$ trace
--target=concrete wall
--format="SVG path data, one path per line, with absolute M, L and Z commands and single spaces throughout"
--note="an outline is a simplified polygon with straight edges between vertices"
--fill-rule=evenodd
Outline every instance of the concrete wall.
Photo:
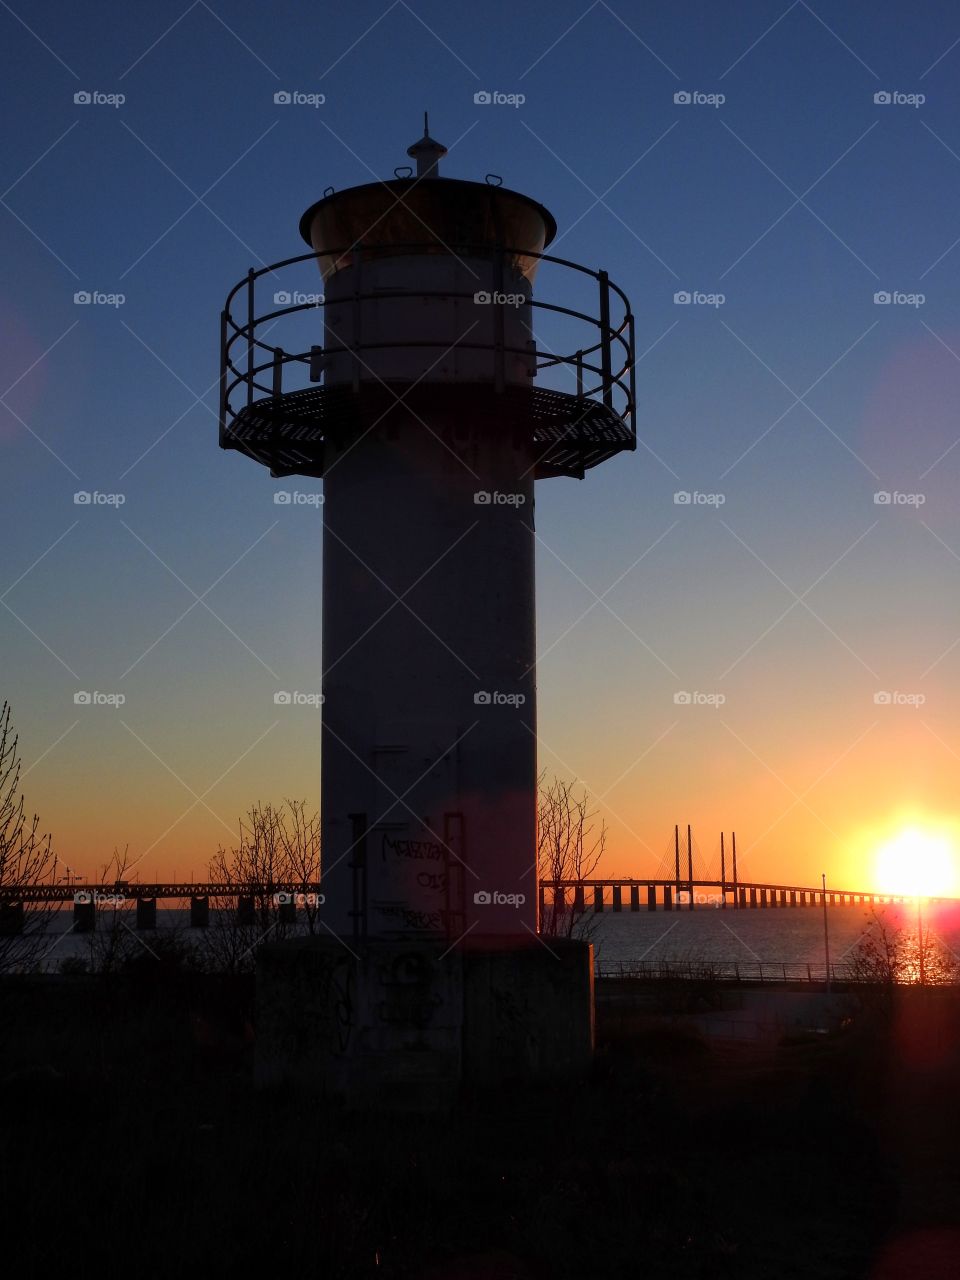
M 473 1087 L 495 1087 L 506 1082 L 572 1077 L 588 1070 L 593 1050 L 593 957 L 591 944 L 550 939 L 525 942 L 471 937 L 469 947 L 445 948 L 426 942 L 373 940 L 356 951 L 331 938 L 308 938 L 261 946 L 257 960 L 255 1076 L 259 1087 L 293 1087 L 312 1094 L 340 1098 L 355 1106 L 430 1111 L 451 1107 L 463 1082 Z

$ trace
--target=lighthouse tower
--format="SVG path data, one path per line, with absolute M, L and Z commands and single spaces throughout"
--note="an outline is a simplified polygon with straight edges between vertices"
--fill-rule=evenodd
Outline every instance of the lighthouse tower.
M 537 789 L 534 481 L 574 475 L 634 446 L 633 321 L 627 299 L 603 273 L 548 255 L 557 225 L 546 208 L 491 176 L 479 183 L 441 174 L 446 148 L 430 136 L 425 117 L 423 136 L 407 150 L 415 166 L 397 169 L 393 179 L 325 193 L 299 220 L 310 252 L 249 274 L 230 294 L 222 320 L 221 444 L 268 466 L 273 475 L 323 477 L 321 781 L 323 924 L 358 956 L 364 945 L 457 947 L 508 946 L 534 937 L 537 929 L 536 817 Z M 569 281 L 571 305 L 534 298 L 535 277 L 546 266 Z M 311 258 L 319 265 L 319 284 L 304 276 Z

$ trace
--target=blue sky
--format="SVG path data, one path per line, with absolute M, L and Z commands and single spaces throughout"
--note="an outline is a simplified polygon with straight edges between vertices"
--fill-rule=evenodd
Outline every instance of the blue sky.
M 64 857 L 92 867 L 118 842 L 160 868 L 199 868 L 246 804 L 291 793 L 317 799 L 319 731 L 308 711 L 276 720 L 272 691 L 319 685 L 320 531 L 315 508 L 277 509 L 268 473 L 216 446 L 217 317 L 228 288 L 252 266 L 301 252 L 297 219 L 323 191 L 390 176 L 430 110 L 432 132 L 451 148 L 443 172 L 480 181 L 489 171 L 548 206 L 559 223 L 558 254 L 608 271 L 630 296 L 637 320 L 640 447 L 586 477 L 541 483 L 537 495 L 541 764 L 586 780 L 611 828 L 610 869 L 644 868 L 675 822 L 693 822 L 703 849 L 734 825 L 757 869 L 819 872 L 822 860 L 857 876 L 861 835 L 915 810 L 949 824 L 957 759 L 958 520 L 960 187 L 960 13 L 949 3 L 518 5 L 162 3 L 140 8 L 96 3 L 1 5 L 5 140 L 0 215 L 4 244 L 0 497 L 4 536 L 0 653 L 28 764 L 27 797 L 53 828 Z M 76 689 L 125 691 L 123 708 L 76 708 Z M 675 705 L 678 689 L 725 693 L 720 709 Z M 76 507 L 76 490 L 124 494 L 124 506 Z M 676 506 L 677 490 L 723 494 L 723 506 Z M 322 107 L 274 104 L 278 89 L 325 96 Z M 479 89 L 524 96 L 522 106 L 475 104 Z M 724 295 L 722 306 L 675 304 L 677 291 Z M 924 703 L 875 704 L 877 690 L 924 694 Z M 82 290 L 126 297 L 121 306 L 74 304 Z M 875 504 L 878 490 L 922 495 L 919 503 Z M 123 104 L 73 102 L 77 92 L 124 96 Z M 878 306 L 878 291 L 914 298 Z M 678 92 L 724 101 L 676 103 Z M 537 281 L 562 296 L 562 279 Z

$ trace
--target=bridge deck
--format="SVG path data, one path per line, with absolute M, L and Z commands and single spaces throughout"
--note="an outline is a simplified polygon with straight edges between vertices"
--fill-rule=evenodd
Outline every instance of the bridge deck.
M 545 902 L 548 891 L 553 898 L 566 900 L 571 889 L 575 899 L 581 894 L 595 900 L 599 892 L 601 902 L 622 900 L 623 890 L 654 892 L 662 903 L 683 893 L 694 896 L 693 905 L 710 905 L 694 901 L 700 891 L 715 891 L 720 898 L 737 900 L 745 896 L 750 905 L 780 905 L 789 894 L 787 905 L 793 905 L 793 897 L 806 899 L 805 905 L 822 902 L 825 896 L 828 905 L 845 905 L 851 903 L 901 903 L 915 901 L 904 895 L 881 894 L 862 890 L 777 883 L 751 880 L 733 880 L 639 877 L 540 880 L 541 902 Z M 221 882 L 186 882 L 172 881 L 149 883 L 120 881 L 116 883 L 0 885 L 0 903 L 25 902 L 71 902 L 78 894 L 109 895 L 134 900 L 187 900 L 193 898 L 233 898 L 239 896 L 263 897 L 281 892 L 318 894 L 322 892 L 322 882 L 225 884 Z M 925 898 L 930 902 L 954 902 L 959 898 Z

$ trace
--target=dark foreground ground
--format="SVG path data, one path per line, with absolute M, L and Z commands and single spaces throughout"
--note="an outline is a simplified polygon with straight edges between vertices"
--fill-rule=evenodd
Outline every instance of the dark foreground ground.
M 567 1277 L 848 1278 L 942 1280 L 960 1275 L 960 1002 L 957 992 L 905 990 L 895 1009 L 869 1008 L 843 1036 L 765 1049 L 712 1046 L 650 1012 L 599 1016 L 596 1070 L 583 1084 L 559 1089 L 513 1089 L 467 1099 L 455 1116 L 443 1118 L 349 1116 L 315 1102 L 256 1094 L 252 1087 L 252 982 L 189 975 L 136 973 L 107 979 L 67 979 L 0 985 L 0 1142 L 4 1273 L 12 1276 L 213 1274 L 297 1272 L 314 1277 L 413 1277 L 417 1280 L 562 1280 Z

